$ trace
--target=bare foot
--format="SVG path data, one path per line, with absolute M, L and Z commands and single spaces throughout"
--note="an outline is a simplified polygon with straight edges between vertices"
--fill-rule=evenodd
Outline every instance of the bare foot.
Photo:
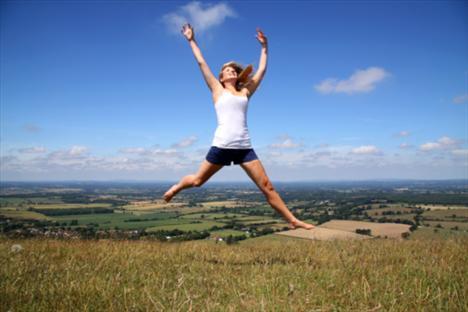
M 303 228 L 307 230 L 309 230 L 315 228 L 315 226 L 311 224 L 303 222 L 297 219 L 293 221 L 291 221 L 288 225 L 288 226 L 290 229 Z
M 176 194 L 175 190 L 177 186 L 177 184 L 174 184 L 163 196 L 163 197 L 166 202 L 166 203 L 170 202 L 170 201 L 175 194 Z

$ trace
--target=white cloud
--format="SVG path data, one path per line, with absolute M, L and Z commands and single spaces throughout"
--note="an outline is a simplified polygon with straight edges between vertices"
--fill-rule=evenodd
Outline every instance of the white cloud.
M 335 93 L 345 93 L 349 94 L 356 93 L 368 92 L 372 91 L 377 83 L 381 81 L 389 75 L 391 75 L 382 68 L 376 67 L 371 67 L 363 70 L 358 70 L 353 73 L 348 79 L 343 80 L 339 80 L 335 78 L 330 78 L 326 79 L 319 84 L 314 86 L 317 91 L 324 94 Z
M 175 149 L 143 148 L 123 148 L 118 151 L 133 154 L 133 157 L 120 156 L 100 157 L 89 154 L 87 147 L 75 145 L 68 149 L 56 150 L 49 153 L 32 158 L 19 157 L 14 155 L 7 155 L 0 158 L 2 170 L 7 170 L 19 172 L 42 172 L 48 177 L 47 173 L 67 170 L 84 171 L 105 171 L 114 172 L 115 170 L 134 171 L 158 170 L 162 168 L 171 170 L 183 168 L 187 168 L 198 161 L 200 164 L 203 159 L 199 153 L 195 153 L 187 155 L 179 152 Z
M 277 148 L 281 148 L 286 149 L 295 148 L 301 146 L 301 144 L 297 143 L 295 143 L 291 137 L 287 135 L 282 135 L 284 136 L 279 137 L 279 141 L 280 142 L 271 144 L 270 147 Z
M 195 136 L 191 136 L 189 137 L 184 139 L 179 142 L 172 145 L 173 148 L 183 148 L 192 146 L 197 140 L 197 137 Z
M 231 7 L 226 3 L 219 3 L 214 5 L 204 4 L 198 1 L 193 1 L 181 7 L 176 11 L 166 14 L 162 17 L 162 20 L 167 26 L 171 32 L 179 34 L 184 23 L 190 23 L 194 28 L 195 34 L 202 33 L 211 28 L 220 24 L 228 17 L 236 17 L 237 15 Z
M 139 147 L 135 147 L 137 148 L 123 148 L 119 149 L 119 152 L 127 154 L 143 154 L 145 152 L 145 148 Z
M 402 149 L 406 149 L 414 147 L 413 146 L 413 145 L 406 143 L 402 143 L 398 146 Z
M 421 145 L 420 146 L 420 150 L 422 151 L 443 150 L 452 149 L 457 147 L 460 143 L 456 140 L 453 139 L 446 136 L 440 138 L 435 142 L 428 142 Z
M 47 151 L 48 150 L 44 147 L 40 146 L 35 146 L 37 147 L 22 148 L 18 149 L 18 152 L 23 153 L 29 154 L 30 153 L 43 153 Z
M 73 156 L 77 156 L 81 155 L 87 151 L 88 149 L 88 148 L 84 146 L 80 146 L 74 145 L 76 146 L 72 146 L 68 153 Z
M 464 95 L 460 95 L 453 98 L 453 103 L 457 104 L 468 103 L 468 94 L 462 94 Z
M 275 180 L 295 180 L 343 178 L 359 180 L 370 177 L 382 178 L 391 177 L 397 178 L 406 177 L 459 177 L 465 172 L 468 150 L 459 148 L 450 150 L 450 154 L 442 154 L 443 158 L 431 153 L 384 153 L 375 146 L 367 145 L 356 147 L 348 145 L 329 145 L 324 148 L 319 147 L 294 149 L 274 149 L 270 146 L 258 147 L 256 151 L 271 178 Z M 75 146 L 67 149 L 57 150 L 44 154 L 16 154 L 0 156 L 0 164 L 3 180 L 47 180 L 59 178 L 66 179 L 126 179 L 175 180 L 190 172 L 196 172 L 210 146 L 205 146 L 188 150 L 152 147 L 146 148 L 138 147 L 122 148 L 119 152 L 126 151 L 131 155 L 114 155 L 102 157 L 86 153 L 87 147 Z M 238 166 L 231 166 L 215 175 L 214 180 L 250 180 Z M 455 140 L 443 136 L 436 143 L 452 145 Z M 288 137 L 283 136 L 283 143 Z
M 376 146 L 372 145 L 365 145 L 367 146 L 362 146 L 352 149 L 351 153 L 355 154 L 374 155 L 380 154 L 381 152 Z

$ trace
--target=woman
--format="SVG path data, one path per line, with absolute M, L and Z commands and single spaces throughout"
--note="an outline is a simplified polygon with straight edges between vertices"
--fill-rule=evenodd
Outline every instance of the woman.
M 288 223 L 288 227 L 292 229 L 298 228 L 313 229 L 313 225 L 298 220 L 290 211 L 274 188 L 254 150 L 251 145 L 246 122 L 247 105 L 249 100 L 259 85 L 266 71 L 267 59 L 267 39 L 261 30 L 257 28 L 257 39 L 262 46 L 259 67 L 254 76 L 249 76 L 252 67 L 248 66 L 245 70 L 239 64 L 232 62 L 224 64 L 219 75 L 219 80 L 215 78 L 203 57 L 194 38 L 194 32 L 191 24 L 184 24 L 181 32 L 189 42 L 205 80 L 212 93 L 214 103 L 218 121 L 218 126 L 210 149 L 205 159 L 197 173 L 183 177 L 178 184 L 174 185 L 162 196 L 167 203 L 182 189 L 193 187 L 199 187 L 224 166 L 230 166 L 232 161 L 236 165 L 240 165 L 263 193 L 269 203 Z

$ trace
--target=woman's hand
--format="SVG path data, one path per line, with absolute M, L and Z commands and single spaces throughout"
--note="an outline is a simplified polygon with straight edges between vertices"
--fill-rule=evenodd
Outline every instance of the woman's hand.
M 185 37 L 188 41 L 193 40 L 194 38 L 194 32 L 192 26 L 188 23 L 183 25 L 181 32 Z
M 266 46 L 267 44 L 267 39 L 263 32 L 257 27 L 257 30 L 256 28 L 257 33 L 256 37 L 262 46 Z

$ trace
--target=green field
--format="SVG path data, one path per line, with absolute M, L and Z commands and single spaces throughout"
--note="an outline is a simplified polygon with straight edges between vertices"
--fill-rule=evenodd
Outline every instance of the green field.
M 455 239 L 457 238 L 464 239 L 468 238 L 468 232 L 464 231 L 456 231 L 448 229 L 438 229 L 434 227 L 430 227 L 420 226 L 416 231 L 412 232 L 409 238 L 410 240 L 431 239 Z
M 436 228 L 439 225 L 446 229 L 451 229 L 455 227 L 458 227 L 459 230 L 468 230 L 468 223 L 464 222 L 441 221 L 427 221 L 425 220 L 422 222 L 424 226 L 425 225 Z
M 75 204 L 65 203 L 58 203 L 54 204 L 37 204 L 27 205 L 36 209 L 64 209 L 83 208 L 106 208 L 111 207 L 111 204 L 105 203 L 80 204 L 79 203 Z
M 452 219 L 455 214 L 455 218 L 468 218 L 468 209 L 451 209 L 449 210 L 439 210 L 425 211 L 423 214 L 424 217 L 439 218 L 443 218 L 441 219 L 447 218 Z
M 177 229 L 183 231 L 200 231 L 207 230 L 212 227 L 215 226 L 221 227 L 226 224 L 219 222 L 207 221 L 203 221 L 200 223 L 182 223 L 171 225 L 167 223 L 166 223 L 153 227 L 147 229 L 148 233 L 149 232 L 160 230 L 172 230 Z
M 240 231 L 228 229 L 225 230 L 213 231 L 210 232 L 212 238 L 217 236 L 222 237 L 226 237 L 230 235 L 234 236 L 247 235 L 244 231 Z
M 142 229 L 153 226 L 168 224 L 181 224 L 191 222 L 187 220 L 174 219 L 175 213 L 150 213 L 142 215 L 135 215 L 131 213 L 105 213 L 103 214 L 70 215 L 64 216 L 57 216 L 52 219 L 61 223 L 64 222 L 69 223 L 73 220 L 78 220 L 78 225 L 97 224 L 99 228 L 106 229 L 117 227 L 123 229 Z M 125 220 L 146 219 L 153 219 L 153 218 L 157 220 L 141 221 L 130 222 Z
M 52 220 L 51 218 L 39 213 L 31 211 L 23 210 L 4 209 L 0 209 L 0 215 L 11 218 L 20 219 L 24 219 L 45 220 Z
M 245 216 L 241 214 L 225 213 L 227 214 L 221 213 L 212 213 L 208 212 L 206 213 L 201 213 L 187 214 L 183 216 L 182 217 L 182 218 L 193 219 L 208 219 L 212 220 L 216 218 L 217 219 L 222 219 L 237 218 Z M 204 216 L 203 218 L 201 217 Z

